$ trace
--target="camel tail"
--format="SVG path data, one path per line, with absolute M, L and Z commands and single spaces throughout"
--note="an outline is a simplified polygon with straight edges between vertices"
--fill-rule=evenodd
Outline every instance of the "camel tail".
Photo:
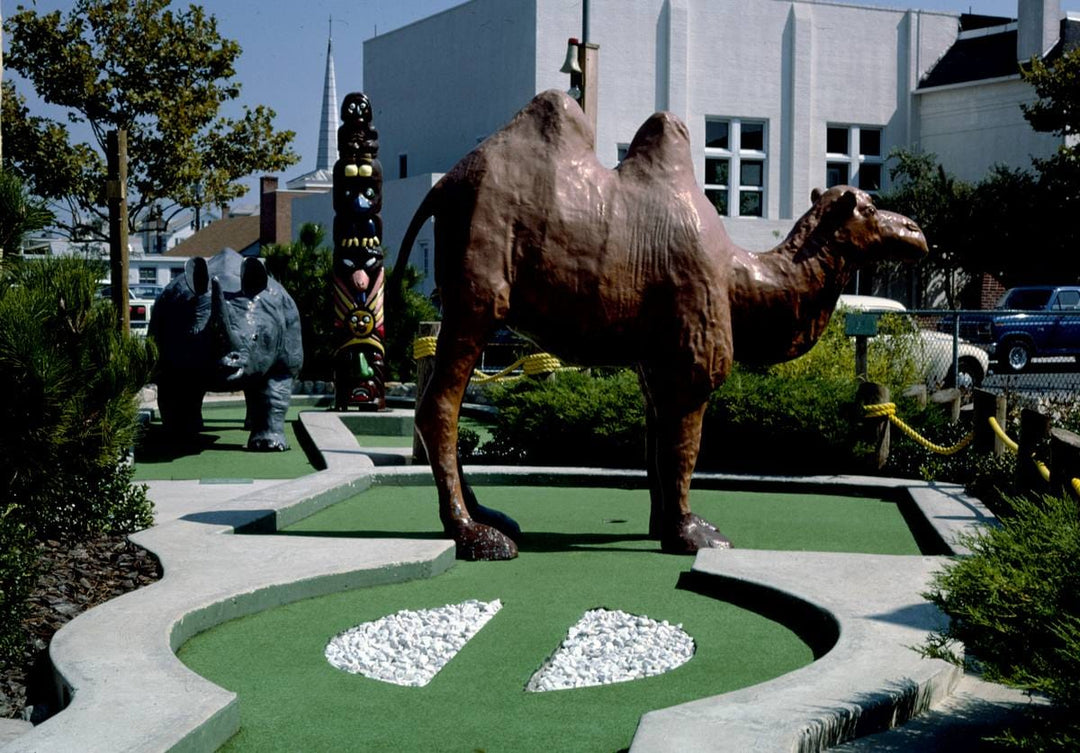
M 391 312 L 400 312 L 403 307 L 403 279 L 412 247 L 419 232 L 428 219 L 433 217 L 438 206 L 440 189 L 441 184 L 436 184 L 426 195 L 417 209 L 412 218 L 400 246 L 391 275 L 387 299 L 387 309 Z

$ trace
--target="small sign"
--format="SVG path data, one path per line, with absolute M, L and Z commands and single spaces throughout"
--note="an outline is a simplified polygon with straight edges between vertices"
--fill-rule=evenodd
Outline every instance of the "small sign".
M 876 315 L 865 313 L 847 313 L 845 321 L 845 334 L 848 336 L 875 336 L 877 333 L 877 323 L 878 319 Z

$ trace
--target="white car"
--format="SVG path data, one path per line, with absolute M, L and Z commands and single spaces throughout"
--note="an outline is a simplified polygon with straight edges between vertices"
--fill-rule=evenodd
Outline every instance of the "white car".
M 918 333 L 921 351 L 920 356 L 926 371 L 927 386 L 935 389 L 950 382 L 953 362 L 953 337 L 948 334 L 919 328 Z M 958 377 L 955 385 L 965 390 L 981 386 L 989 367 L 989 356 L 985 350 L 961 338 L 958 343 Z M 906 307 L 898 301 L 882 297 L 844 294 L 840 296 L 836 309 L 860 312 L 906 313 Z
M 130 332 L 135 335 L 146 335 L 153 305 L 165 287 L 158 285 L 139 283 L 129 285 L 129 310 Z M 109 298 L 111 294 L 111 285 L 101 285 L 98 291 L 98 295 L 103 298 Z

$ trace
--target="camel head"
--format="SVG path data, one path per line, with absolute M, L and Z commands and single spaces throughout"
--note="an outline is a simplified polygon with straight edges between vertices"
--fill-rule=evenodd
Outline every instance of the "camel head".
M 916 222 L 900 214 L 878 209 L 869 194 L 853 186 L 839 185 L 823 191 L 816 189 L 811 194 L 812 208 L 810 213 L 818 218 L 817 230 L 826 234 L 825 244 L 835 253 L 839 253 L 857 265 L 886 260 L 912 262 L 920 259 L 927 254 L 928 249 L 924 235 Z

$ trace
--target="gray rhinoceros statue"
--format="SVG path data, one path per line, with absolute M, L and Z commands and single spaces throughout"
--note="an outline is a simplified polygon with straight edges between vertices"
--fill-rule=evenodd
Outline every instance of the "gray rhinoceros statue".
M 268 276 L 262 263 L 228 248 L 208 260 L 196 256 L 187 261 L 184 272 L 169 283 L 153 308 L 149 330 L 160 351 L 157 370 L 158 404 L 164 428 L 180 435 L 195 435 L 202 429 L 201 405 L 206 392 L 244 392 L 246 404 L 245 428 L 251 430 L 247 446 L 251 450 L 268 451 L 289 449 L 283 428 L 294 381 L 302 365 L 303 355 L 299 314 L 295 302 L 280 284 Z

